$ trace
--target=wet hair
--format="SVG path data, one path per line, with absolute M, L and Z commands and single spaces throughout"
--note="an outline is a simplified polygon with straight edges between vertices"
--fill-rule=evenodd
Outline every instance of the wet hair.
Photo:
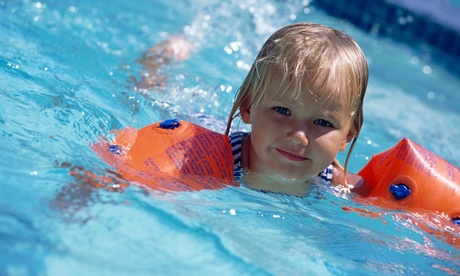
M 326 103 L 330 100 L 338 101 L 351 120 L 349 141 L 353 140 L 345 161 L 345 173 L 351 153 L 360 132 L 363 122 L 363 103 L 368 81 L 368 65 L 364 54 L 356 42 L 350 37 L 342 32 L 323 25 L 310 23 L 298 23 L 283 27 L 277 31 L 265 42 L 238 92 L 228 120 L 226 134 L 228 135 L 232 123 L 235 118 L 240 117 L 242 112 L 247 111 L 254 105 L 259 105 L 268 99 L 273 99 L 279 97 L 289 97 L 296 99 L 307 93 L 311 93 L 316 98 L 326 99 Z M 341 166 L 336 159 L 336 164 Z

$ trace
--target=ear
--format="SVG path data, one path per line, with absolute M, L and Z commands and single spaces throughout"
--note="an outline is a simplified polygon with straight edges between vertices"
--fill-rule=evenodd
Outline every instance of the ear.
M 246 110 L 241 110 L 240 114 L 241 114 L 242 121 L 246 124 L 251 124 L 251 120 L 250 111 L 249 109 L 244 109 Z
M 340 150 L 341 152 L 345 150 L 354 136 L 351 134 L 349 135 L 348 135 L 342 143 L 339 148 L 339 152 Z

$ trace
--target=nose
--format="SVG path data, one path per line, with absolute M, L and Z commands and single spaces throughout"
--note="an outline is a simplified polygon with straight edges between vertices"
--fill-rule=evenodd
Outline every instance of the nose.
M 287 137 L 288 140 L 296 144 L 303 146 L 307 146 L 309 142 L 308 138 L 305 131 L 301 130 L 296 130 L 294 131 L 288 132 Z

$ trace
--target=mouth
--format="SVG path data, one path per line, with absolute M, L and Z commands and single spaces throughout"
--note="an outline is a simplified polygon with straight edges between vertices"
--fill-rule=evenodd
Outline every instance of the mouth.
M 288 152 L 280 149 L 276 149 L 282 156 L 291 161 L 296 162 L 301 162 L 307 160 L 308 158 L 294 154 Z

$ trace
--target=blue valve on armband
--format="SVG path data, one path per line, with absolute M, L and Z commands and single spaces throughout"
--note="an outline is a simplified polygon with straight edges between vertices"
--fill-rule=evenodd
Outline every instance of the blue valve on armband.
M 123 148 L 121 146 L 117 145 L 109 145 L 109 148 L 110 152 L 114 153 L 115 154 L 119 155 L 123 153 Z
M 390 189 L 390 191 L 394 196 L 397 200 L 401 200 L 405 198 L 411 194 L 411 190 L 404 184 L 400 183 L 398 184 L 391 184 Z
M 165 129 L 169 129 L 171 130 L 176 128 L 180 126 L 180 121 L 177 119 L 169 119 L 164 121 L 159 124 L 159 127 Z
M 454 217 L 456 218 L 452 218 L 452 222 L 456 223 L 455 224 L 460 226 L 460 217 Z

